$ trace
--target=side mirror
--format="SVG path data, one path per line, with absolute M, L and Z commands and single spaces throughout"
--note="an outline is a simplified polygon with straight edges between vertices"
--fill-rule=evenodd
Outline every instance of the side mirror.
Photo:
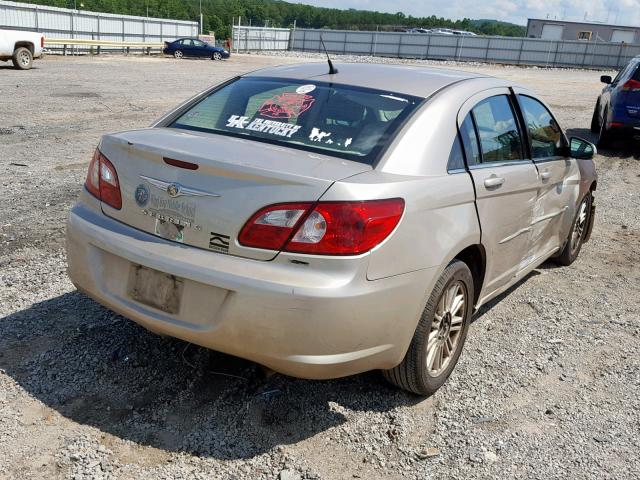
M 611 84 L 612 82 L 612 77 L 608 75 L 603 75 L 600 77 L 600 81 L 605 84 Z
M 583 139 L 578 137 L 570 137 L 570 156 L 573 158 L 586 160 L 591 159 L 597 154 L 597 150 L 594 144 Z

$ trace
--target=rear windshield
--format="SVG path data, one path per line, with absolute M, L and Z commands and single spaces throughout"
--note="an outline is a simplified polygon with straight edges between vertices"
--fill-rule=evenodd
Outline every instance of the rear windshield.
M 420 102 L 421 98 L 389 92 L 318 82 L 256 77 L 245 77 L 214 91 L 175 120 L 170 127 L 235 136 L 322 153 L 373 165 L 383 148 L 392 138 L 396 130 Z

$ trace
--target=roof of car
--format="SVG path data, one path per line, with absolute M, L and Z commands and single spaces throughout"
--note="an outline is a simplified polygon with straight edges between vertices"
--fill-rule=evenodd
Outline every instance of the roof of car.
M 339 72 L 330 76 L 328 62 L 320 62 L 277 66 L 265 68 L 247 74 L 244 76 L 285 78 L 303 80 L 312 80 L 377 89 L 417 96 L 426 98 L 444 87 L 464 80 L 476 78 L 492 78 L 481 74 L 447 69 L 406 65 L 371 64 L 353 63 L 333 63 Z

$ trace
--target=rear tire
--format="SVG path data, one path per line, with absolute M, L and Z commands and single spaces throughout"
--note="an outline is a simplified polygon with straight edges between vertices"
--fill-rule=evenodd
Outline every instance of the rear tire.
M 570 230 L 564 247 L 558 256 L 554 258 L 555 262 L 563 266 L 569 266 L 576 260 L 579 254 L 586 235 L 590 219 L 591 211 L 591 204 L 592 200 L 591 193 L 587 193 L 579 205 Z
M 458 361 L 465 341 L 473 310 L 474 286 L 471 272 L 466 264 L 459 260 L 454 260 L 446 268 L 435 285 L 420 319 L 411 343 L 403 361 L 393 369 L 383 371 L 383 376 L 391 383 L 407 391 L 421 395 L 431 396 L 445 383 Z
M 173 56 L 174 54 L 174 58 L 178 59 L 182 59 L 184 56 L 183 52 L 180 50 L 175 50 Z
M 600 123 L 599 114 L 600 106 L 599 99 L 594 109 L 593 116 L 592 115 L 591 125 L 590 129 L 592 133 L 599 133 L 600 129 Z
M 28 48 L 22 47 L 18 47 L 14 52 L 12 57 L 12 61 L 15 68 L 22 70 L 27 70 L 32 68 L 33 61 L 33 57 L 31 52 Z

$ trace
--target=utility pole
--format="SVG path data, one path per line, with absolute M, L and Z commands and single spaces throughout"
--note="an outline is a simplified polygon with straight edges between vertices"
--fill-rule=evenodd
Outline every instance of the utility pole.
M 200 17 L 200 34 L 203 34 L 203 21 L 202 4 L 202 0 L 199 1 Z

